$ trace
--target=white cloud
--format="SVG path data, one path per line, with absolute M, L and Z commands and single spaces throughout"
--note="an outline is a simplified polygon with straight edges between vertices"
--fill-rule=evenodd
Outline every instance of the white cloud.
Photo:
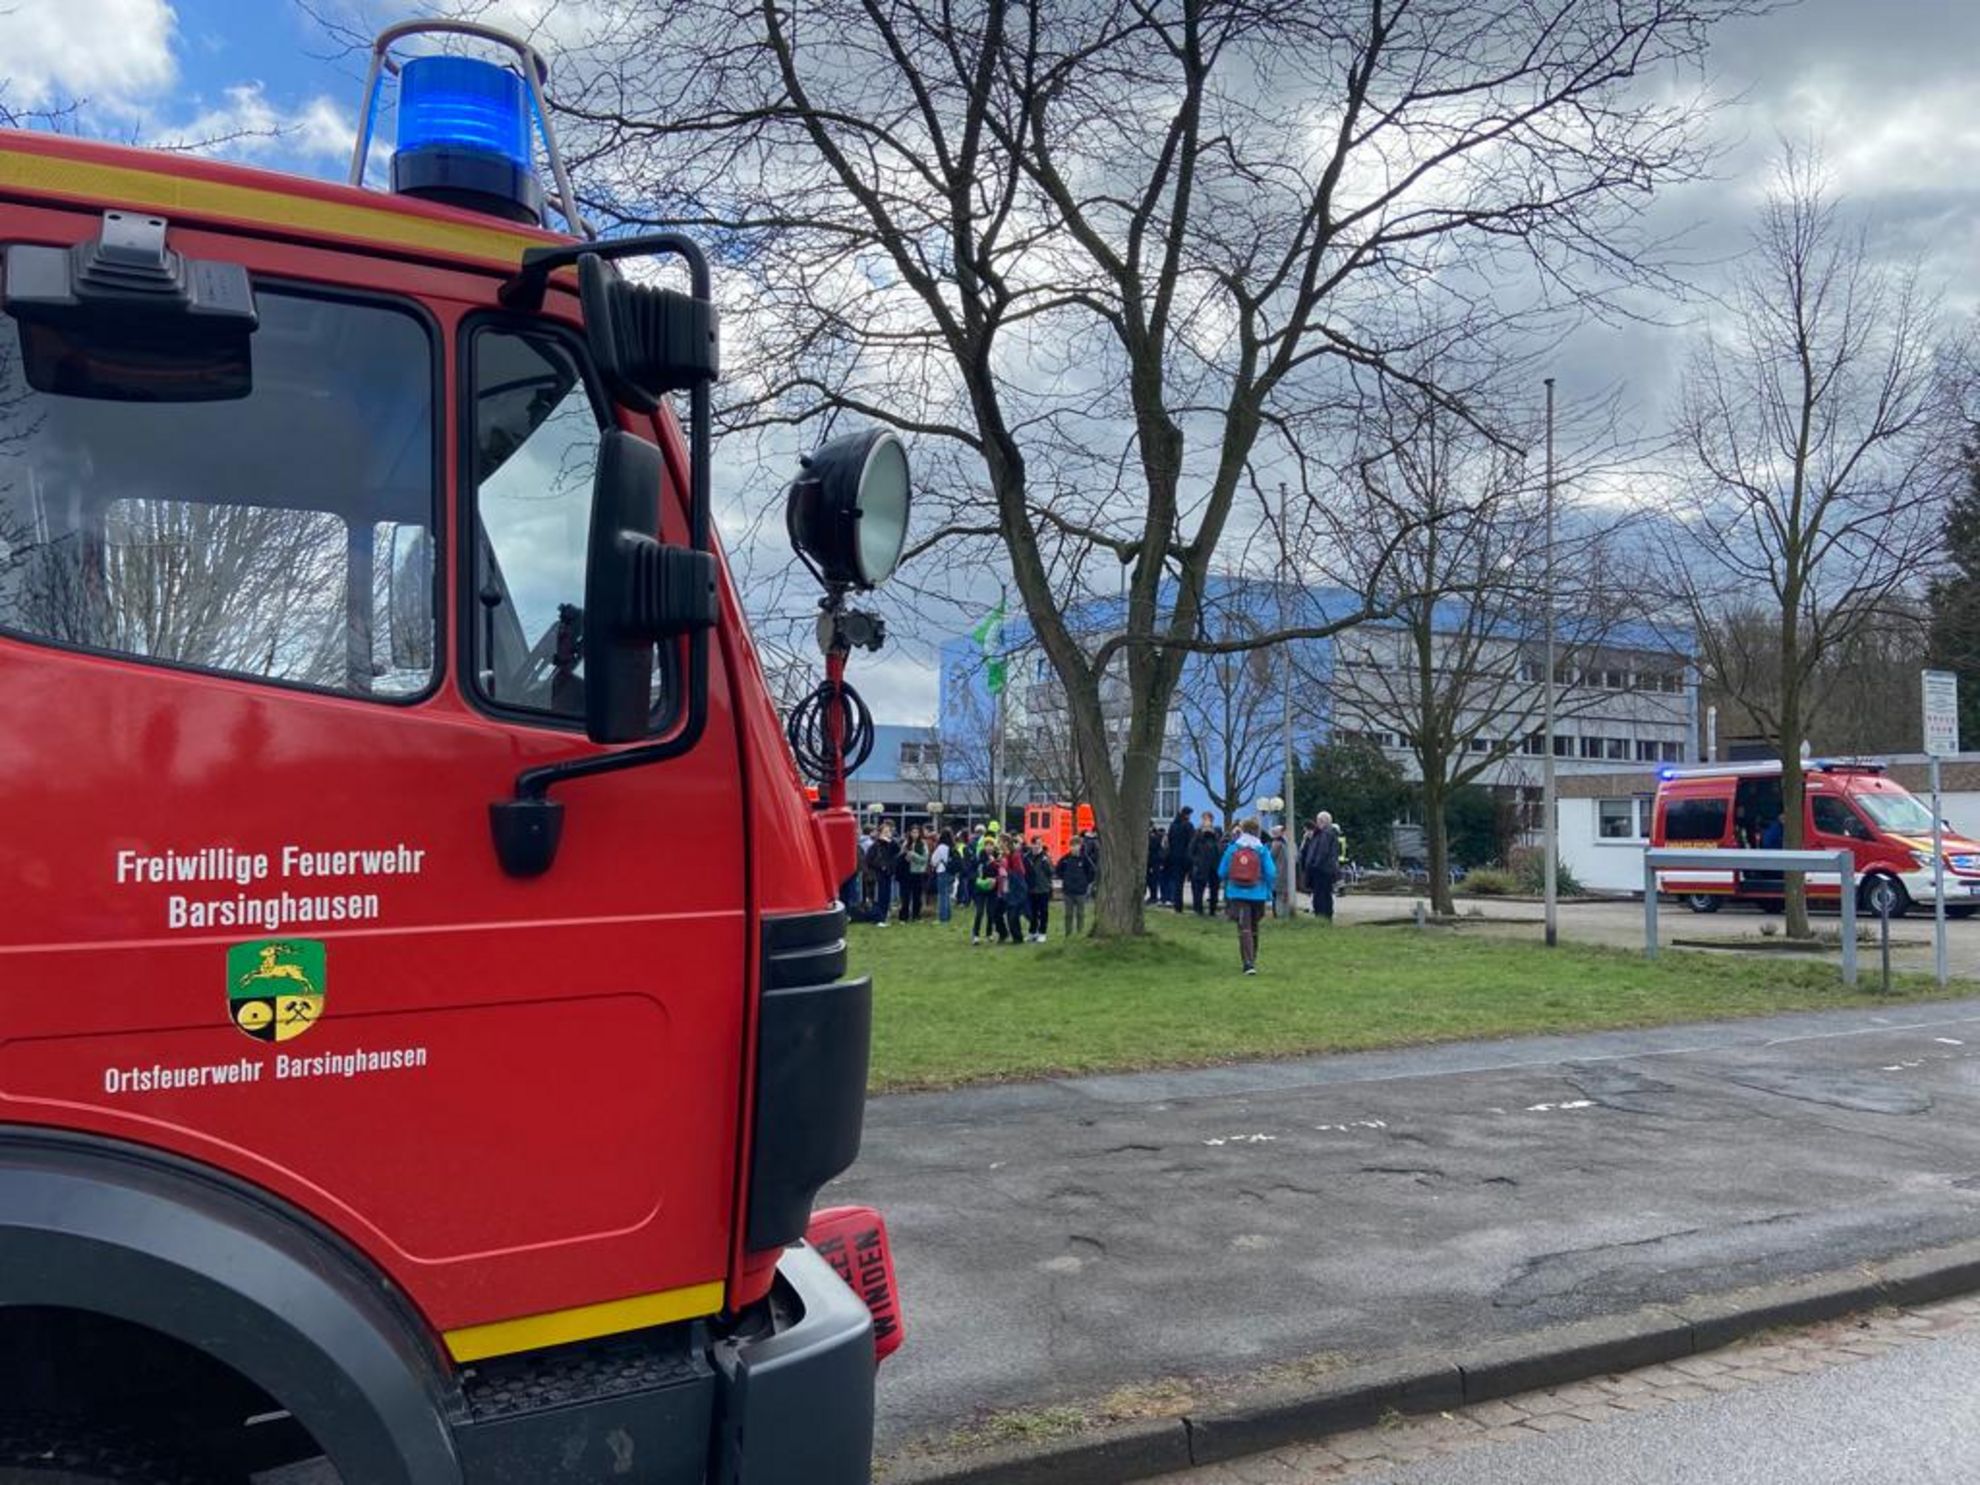
M 177 18 L 166 0 L 12 0 L 0 13 L 0 66 L 4 66 L 10 105 L 27 108 L 85 98 L 96 108 L 123 112 L 141 98 L 171 86 L 178 75 L 172 48 Z
M 250 82 L 226 88 L 222 104 L 205 108 L 182 122 L 147 121 L 143 131 L 146 142 L 160 147 L 241 158 L 277 153 L 300 160 L 347 160 L 355 146 L 356 126 L 340 105 L 326 96 L 318 96 L 291 110 L 270 101 L 260 83 Z
M 1925 79 L 1898 95 L 1869 93 L 1838 68 L 1819 68 L 1804 74 L 1772 114 L 1773 130 L 1791 139 L 1817 140 L 1837 187 L 1848 195 L 1866 197 L 1899 191 L 1938 192 L 1969 189 L 1980 163 L 1979 85 L 1963 76 Z

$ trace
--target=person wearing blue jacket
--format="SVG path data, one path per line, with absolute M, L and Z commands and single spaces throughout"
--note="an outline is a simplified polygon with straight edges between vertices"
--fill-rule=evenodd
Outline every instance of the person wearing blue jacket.
M 1255 976 L 1258 929 L 1264 911 L 1275 895 L 1277 869 L 1272 854 L 1260 837 L 1260 822 L 1255 818 L 1246 818 L 1239 824 L 1237 834 L 1225 848 L 1216 873 L 1224 885 L 1227 908 L 1237 924 L 1243 974 Z

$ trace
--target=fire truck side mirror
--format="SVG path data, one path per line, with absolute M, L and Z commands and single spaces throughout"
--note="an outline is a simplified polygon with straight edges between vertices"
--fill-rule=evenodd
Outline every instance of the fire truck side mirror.
M 629 281 L 599 253 L 589 253 L 578 260 L 580 291 L 588 344 L 594 361 L 616 400 L 645 414 L 655 412 L 664 394 L 719 380 L 718 311 L 708 299 Z
M 656 537 L 664 462 L 659 448 L 621 429 L 605 433 L 597 466 L 587 554 L 584 648 L 587 735 L 596 743 L 621 743 L 646 738 L 652 725 L 655 644 L 714 625 L 717 616 L 716 567 L 712 553 L 661 543 Z

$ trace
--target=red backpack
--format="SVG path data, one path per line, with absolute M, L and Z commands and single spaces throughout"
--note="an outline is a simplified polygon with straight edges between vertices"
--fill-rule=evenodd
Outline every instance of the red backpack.
M 1229 885 L 1249 887 L 1260 884 L 1262 877 L 1262 862 L 1259 849 L 1255 846 L 1247 844 L 1239 844 L 1231 857 L 1228 874 Z

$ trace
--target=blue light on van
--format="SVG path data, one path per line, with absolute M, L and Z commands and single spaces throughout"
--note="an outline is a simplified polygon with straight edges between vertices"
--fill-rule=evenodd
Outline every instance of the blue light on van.
M 400 73 L 397 146 L 391 166 L 394 191 L 534 224 L 541 221 L 542 192 L 532 167 L 532 107 L 526 80 L 506 67 L 464 56 L 425 56 L 407 62 Z

